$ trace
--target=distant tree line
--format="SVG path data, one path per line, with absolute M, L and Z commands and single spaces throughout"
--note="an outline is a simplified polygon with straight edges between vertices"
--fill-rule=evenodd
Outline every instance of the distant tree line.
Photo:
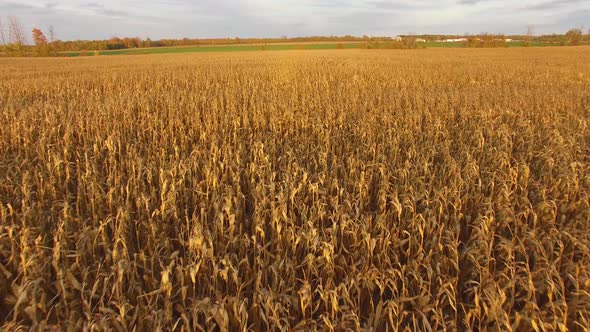
M 507 36 L 499 34 L 459 35 L 430 34 L 424 35 L 401 35 L 395 38 L 384 36 L 380 37 L 358 36 L 314 36 L 289 38 L 285 36 L 278 38 L 199 38 L 167 39 L 153 40 L 149 38 L 143 39 L 139 37 L 113 37 L 107 40 L 82 40 L 64 41 L 56 39 L 53 28 L 49 28 L 49 39 L 41 29 L 35 27 L 31 32 L 32 44 L 28 43 L 27 36 L 17 18 L 11 17 L 4 19 L 0 18 L 0 55 L 17 56 L 58 56 L 61 52 L 76 51 L 80 52 L 159 47 L 253 44 L 323 42 L 366 42 L 369 48 L 417 48 L 417 41 L 440 41 L 450 39 L 461 39 L 469 47 L 497 47 L 506 46 L 506 40 L 522 41 L 526 45 L 534 43 L 540 43 L 566 45 L 578 45 L 582 43 L 590 43 L 590 30 L 585 35 L 581 29 L 573 29 L 562 35 L 556 34 L 550 35 L 534 36 L 530 26 L 526 35 L 511 35 Z
M 527 29 L 527 34 L 521 35 L 511 35 L 484 33 L 476 34 L 453 35 L 441 34 L 417 34 L 399 35 L 403 39 L 407 39 L 422 40 L 431 42 L 449 40 L 455 40 L 464 39 L 465 46 L 470 47 L 499 47 L 506 46 L 506 41 L 515 42 L 522 42 L 525 46 L 537 44 L 560 45 L 579 45 L 583 43 L 590 43 L 590 29 L 585 33 L 579 28 L 569 30 L 564 34 L 534 35 L 534 27 L 530 26 Z
M 52 47 L 59 52 L 67 51 L 104 50 L 114 50 L 140 48 L 159 47 L 195 46 L 252 44 L 265 44 L 291 42 L 341 42 L 364 41 L 391 41 L 392 37 L 368 37 L 338 36 L 316 36 L 312 37 L 303 37 L 289 38 L 285 37 L 279 38 L 218 38 L 196 39 L 185 38 L 181 39 L 167 39 L 153 40 L 149 38 L 144 39 L 137 37 L 127 37 L 123 38 L 117 37 L 113 37 L 107 40 L 85 40 L 63 41 L 58 40 L 52 43 Z

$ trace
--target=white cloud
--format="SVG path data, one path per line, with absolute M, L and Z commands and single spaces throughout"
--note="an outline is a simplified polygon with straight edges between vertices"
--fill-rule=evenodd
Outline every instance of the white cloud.
M 65 39 L 97 39 L 108 38 L 114 35 L 160 38 L 204 37 L 265 37 L 344 34 L 361 35 L 390 35 L 408 33 L 453 33 L 478 32 L 524 33 L 528 24 L 536 24 L 538 33 L 562 32 L 582 24 L 590 25 L 590 2 L 583 0 L 547 0 L 516 2 L 509 0 L 369 0 L 218 0 L 211 1 L 167 0 L 140 1 L 136 0 L 41 0 L 0 0 L 0 13 L 4 16 L 17 16 L 27 28 L 54 26 L 58 37 Z

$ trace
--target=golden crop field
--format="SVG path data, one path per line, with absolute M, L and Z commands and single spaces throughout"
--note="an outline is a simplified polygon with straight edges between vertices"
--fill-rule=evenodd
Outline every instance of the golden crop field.
M 315 330 L 430 331 L 580 331 L 590 329 L 590 47 L 561 48 L 307 51 L 163 55 L 50 59 L 0 59 L 0 329 L 154 331 L 162 330 L 275 331 Z

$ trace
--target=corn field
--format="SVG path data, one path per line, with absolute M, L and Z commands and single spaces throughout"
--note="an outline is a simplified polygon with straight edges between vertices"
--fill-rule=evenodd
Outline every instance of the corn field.
M 0 330 L 165 331 L 407 331 L 581 331 L 590 329 L 590 47 L 573 47 L 548 49 L 380 50 L 304 51 L 162 55 L 80 58 L 0 59 Z

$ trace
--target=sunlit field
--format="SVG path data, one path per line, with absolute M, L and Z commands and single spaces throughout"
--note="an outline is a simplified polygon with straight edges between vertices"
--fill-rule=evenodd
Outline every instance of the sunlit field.
M 277 331 L 310 330 L 447 331 L 581 331 L 590 329 L 590 46 L 550 48 L 379 50 L 335 50 L 180 54 L 74 58 L 0 59 L 0 329 L 154 331 L 160 330 Z

